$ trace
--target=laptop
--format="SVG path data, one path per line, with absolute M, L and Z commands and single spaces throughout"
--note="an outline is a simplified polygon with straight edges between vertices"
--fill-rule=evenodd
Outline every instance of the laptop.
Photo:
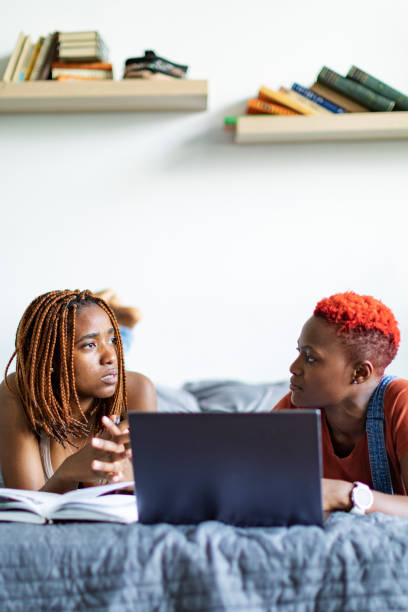
M 204 521 L 215 520 L 238 526 L 260 526 L 323 525 L 321 483 L 322 471 L 320 417 L 320 410 L 283 410 L 270 413 L 232 414 L 206 414 L 128 413 L 136 494 L 140 522 L 147 524 L 163 523 L 182 524 L 196 524 Z

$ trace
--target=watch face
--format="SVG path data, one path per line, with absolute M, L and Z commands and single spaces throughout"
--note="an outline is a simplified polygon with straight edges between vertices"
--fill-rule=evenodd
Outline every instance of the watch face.
M 355 504 L 361 508 L 366 509 L 370 507 L 373 501 L 373 496 L 371 491 L 368 487 L 358 483 L 353 490 L 353 500 Z

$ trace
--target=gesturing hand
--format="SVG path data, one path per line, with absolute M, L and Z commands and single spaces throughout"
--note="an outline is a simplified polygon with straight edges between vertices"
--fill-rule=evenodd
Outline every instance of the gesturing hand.
M 104 416 L 102 420 L 105 430 L 100 437 L 92 439 L 92 447 L 101 451 L 100 456 L 92 461 L 91 467 L 95 474 L 101 479 L 105 479 L 109 482 L 116 482 L 124 480 L 133 480 L 133 472 L 130 460 L 131 456 L 131 450 L 129 447 L 129 431 L 127 421 L 124 421 L 119 424 L 115 424 L 112 418 Z

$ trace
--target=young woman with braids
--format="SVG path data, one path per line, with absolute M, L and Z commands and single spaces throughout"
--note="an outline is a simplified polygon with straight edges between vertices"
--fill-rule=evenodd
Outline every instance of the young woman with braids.
M 153 385 L 146 377 L 134 372 L 125 372 L 121 339 L 114 312 L 101 298 L 87 291 L 50 291 L 36 298 L 24 313 L 17 330 L 15 351 L 7 366 L 5 378 L 0 388 L 0 462 L 6 487 L 62 492 L 77 488 L 81 482 L 88 485 L 132 479 L 128 433 L 126 417 L 128 410 L 156 411 L 156 399 Z M 7 376 L 8 368 L 16 355 L 16 372 Z
M 391 310 L 373 297 L 347 292 L 321 300 L 317 305 L 312 316 L 304 325 L 298 341 L 298 356 L 291 366 L 290 393 L 279 402 L 275 409 L 306 408 L 321 408 L 323 460 L 323 506 L 325 511 L 350 510 L 358 514 L 377 511 L 408 518 L 408 380 L 384 376 L 384 371 L 394 358 L 398 350 L 400 335 L 397 323 Z

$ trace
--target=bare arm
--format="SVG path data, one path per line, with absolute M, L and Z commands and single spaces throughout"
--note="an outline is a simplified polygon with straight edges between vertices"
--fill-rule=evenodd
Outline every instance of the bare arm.
M 325 511 L 344 510 L 350 510 L 352 505 L 351 502 L 351 492 L 354 484 L 341 480 L 323 479 L 323 508 Z M 408 517 L 408 496 L 402 495 L 392 495 L 386 494 L 376 491 L 372 491 L 374 499 L 373 504 L 367 513 L 380 512 L 385 514 L 403 517 Z M 407 491 L 408 491 L 408 453 L 402 459 L 400 463 L 402 477 Z
M 0 386 L 0 460 L 4 482 L 7 487 L 20 488 L 36 490 L 40 489 L 45 485 L 45 480 L 40 455 L 38 440 L 28 423 L 21 401 L 6 385 L 4 380 Z M 9 386 L 14 389 L 14 373 L 8 377 Z
M 124 443 L 113 434 L 110 441 L 106 440 L 102 444 L 96 439 L 92 439 L 80 450 L 62 460 L 52 477 L 46 481 L 41 460 L 38 438 L 31 429 L 26 417 L 23 406 L 17 395 L 3 383 L 0 386 L 0 463 L 2 470 L 4 482 L 6 487 L 57 492 L 63 492 L 75 489 L 80 481 L 98 484 L 99 480 L 105 478 L 109 474 L 111 479 L 116 480 L 115 476 L 122 471 L 123 463 L 128 457 Z M 9 375 L 8 380 L 10 387 L 14 389 L 14 375 Z M 108 424 L 107 430 L 112 434 Z

